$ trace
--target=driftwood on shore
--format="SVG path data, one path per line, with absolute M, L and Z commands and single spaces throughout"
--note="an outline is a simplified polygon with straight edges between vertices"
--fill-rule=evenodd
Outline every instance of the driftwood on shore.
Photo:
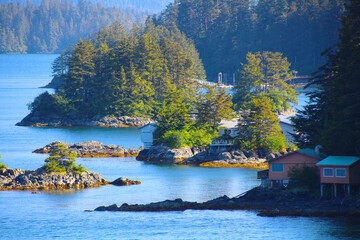
M 72 152 L 77 154 L 77 157 L 83 158 L 106 157 L 136 157 L 143 148 L 142 146 L 138 149 L 126 149 L 120 146 L 112 145 L 105 145 L 102 143 L 95 141 L 89 141 L 87 142 L 83 142 L 74 144 L 64 143 L 69 149 L 71 153 Z M 51 153 L 57 144 L 62 144 L 62 142 L 57 141 L 49 144 L 44 147 L 34 150 L 33 153 Z
M 287 190 L 274 190 L 257 187 L 238 197 L 230 198 L 225 196 L 201 203 L 183 201 L 182 199 L 170 200 L 147 204 L 137 204 L 131 205 L 124 203 L 119 208 L 116 204 L 109 206 L 101 206 L 95 209 L 95 211 L 125 211 L 138 212 L 143 211 L 148 212 L 171 211 L 198 210 L 257 210 L 259 216 L 319 216 L 323 217 L 346 216 L 351 216 L 360 217 L 360 200 L 354 196 L 345 198 L 340 200 L 324 200 L 310 194 L 303 192 L 294 192 Z

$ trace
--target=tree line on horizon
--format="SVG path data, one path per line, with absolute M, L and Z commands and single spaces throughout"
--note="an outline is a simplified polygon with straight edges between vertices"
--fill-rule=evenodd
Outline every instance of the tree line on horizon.
M 101 27 L 110 25 L 116 21 L 120 21 L 125 28 L 130 29 L 134 23 L 142 24 L 148 15 L 140 10 L 132 9 L 105 8 L 101 3 L 95 4 L 82 0 L 76 5 L 69 1 L 59 0 L 42 0 L 39 5 L 35 5 L 30 2 L 26 4 L 16 3 L 0 4 L 0 54 L 9 53 L 59 53 L 69 47 L 69 45 L 74 44 L 81 38 L 89 37 L 93 33 L 97 32 Z
M 100 3 L 106 7 L 115 7 L 125 9 L 130 8 L 143 11 L 146 12 L 153 12 L 151 13 L 163 11 L 162 10 L 170 3 L 174 1 L 172 0 L 90 0 L 88 1 L 94 4 Z M 31 3 L 35 5 L 40 5 L 42 1 L 43 0 L 0 0 L 0 4 L 16 3 L 20 3 L 24 5 Z M 78 0 L 66 0 L 68 1 L 76 4 L 80 1 Z
M 176 0 L 159 15 L 151 17 L 155 24 L 170 27 L 175 24 L 188 37 L 193 40 L 199 52 L 208 76 L 212 80 L 216 80 L 219 72 L 223 73 L 224 79 L 232 83 L 233 75 L 239 67 L 239 63 L 245 61 L 245 57 L 248 52 L 269 51 L 283 53 L 295 69 L 301 74 L 310 74 L 325 62 L 325 58 L 321 56 L 321 52 L 335 44 L 338 39 L 339 18 L 344 10 L 344 0 L 310 0 L 306 1 L 290 0 L 260 0 L 256 1 L 248 0 Z

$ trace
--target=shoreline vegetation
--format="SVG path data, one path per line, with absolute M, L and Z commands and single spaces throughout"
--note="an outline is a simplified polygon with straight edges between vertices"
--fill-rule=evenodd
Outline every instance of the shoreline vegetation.
M 86 188 L 99 187 L 103 185 L 112 184 L 118 186 L 141 184 L 141 181 L 135 181 L 124 178 L 119 178 L 112 182 L 103 179 L 101 174 L 89 171 L 86 170 L 84 166 L 75 164 L 77 155 L 77 151 L 81 153 L 76 147 L 80 147 L 80 149 L 84 147 L 97 145 L 93 142 L 89 142 L 84 144 L 72 145 L 59 142 L 55 142 L 44 148 L 50 153 L 49 157 L 45 159 L 45 164 L 36 170 L 11 169 L 6 167 L 5 165 L 0 165 L 0 191 L 23 190 L 42 191 L 55 190 L 82 189 Z M 68 146 L 73 147 L 72 150 Z
M 322 199 L 307 192 L 299 192 L 281 189 L 267 189 L 256 187 L 241 195 L 233 198 L 225 196 L 221 197 L 201 203 L 183 201 L 182 199 L 170 200 L 146 204 L 134 204 L 130 205 L 124 202 L 119 208 L 116 204 L 108 206 L 101 206 L 95 209 L 94 211 L 153 212 L 175 211 L 196 210 L 252 210 L 257 211 L 257 216 L 278 217 L 276 216 L 329 217 L 337 217 L 341 216 L 352 217 L 360 217 L 360 201 L 359 197 L 353 196 L 348 196 L 342 199 Z

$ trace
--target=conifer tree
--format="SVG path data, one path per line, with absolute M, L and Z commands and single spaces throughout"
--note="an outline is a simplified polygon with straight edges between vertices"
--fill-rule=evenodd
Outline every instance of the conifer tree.
M 247 55 L 247 63 L 243 65 L 243 69 L 238 76 L 238 80 L 235 89 L 234 99 L 239 108 L 246 106 L 249 102 L 249 100 L 263 96 L 269 97 L 272 101 L 274 110 L 279 112 L 283 110 L 287 110 L 291 104 L 297 104 L 297 98 L 294 85 L 290 85 L 289 83 L 293 77 L 292 73 L 290 70 L 290 63 L 287 61 L 287 57 L 283 58 L 281 53 L 274 53 L 266 51 L 265 52 L 249 53 Z
M 274 113 L 272 106 L 272 102 L 270 98 L 266 97 L 263 97 L 259 99 L 253 99 L 250 106 L 249 112 L 244 112 L 240 118 L 238 128 L 239 135 L 237 138 L 237 142 L 240 148 L 246 150 L 256 150 L 279 151 L 285 148 L 286 142 L 285 137 L 282 133 L 276 113 Z
M 355 0 L 351 0 L 347 6 L 346 14 L 342 19 L 342 27 L 340 31 L 340 41 L 336 49 L 333 53 L 329 53 L 327 64 L 320 68 L 318 73 L 314 78 L 310 84 L 316 84 L 318 89 L 310 94 L 310 104 L 297 116 L 293 120 L 298 133 L 295 137 L 300 146 L 304 146 L 313 147 L 317 145 L 322 145 L 324 153 L 335 155 L 355 155 L 360 156 L 360 83 L 359 79 L 360 73 L 360 31 L 359 27 L 360 21 L 360 2 Z

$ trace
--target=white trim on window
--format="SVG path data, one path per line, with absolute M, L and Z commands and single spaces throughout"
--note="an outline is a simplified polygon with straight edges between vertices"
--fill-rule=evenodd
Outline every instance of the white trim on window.
M 334 177 L 334 169 L 332 168 L 323 168 L 323 177 Z
M 336 168 L 335 172 L 336 176 L 337 177 L 341 177 L 345 178 L 346 176 L 346 168 Z M 343 174 L 338 174 L 338 170 L 341 170 L 339 171 L 345 173 Z

